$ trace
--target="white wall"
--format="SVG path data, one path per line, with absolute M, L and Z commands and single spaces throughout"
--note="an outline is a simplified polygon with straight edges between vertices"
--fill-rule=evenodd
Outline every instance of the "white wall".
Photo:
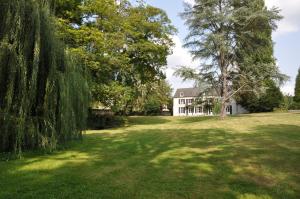
M 179 103 L 178 102 L 179 98 L 173 98 L 173 116 L 179 116 L 179 109 L 178 106 L 179 108 Z
M 187 97 L 185 98 L 173 98 L 173 116 L 200 116 L 205 114 L 203 113 L 196 113 L 195 106 L 194 108 L 194 112 L 192 113 L 188 113 L 187 115 L 187 112 L 183 113 L 179 113 L 179 108 L 181 107 L 185 108 L 187 106 L 185 105 L 190 105 L 188 104 L 179 104 L 179 99 L 184 99 L 185 101 L 191 99 L 196 100 L 196 98 L 194 97 Z M 212 114 L 211 112 L 210 114 Z
M 183 100 L 192 99 L 196 100 L 195 99 L 197 98 L 188 97 L 190 98 L 173 98 L 173 116 L 196 116 L 207 115 L 207 113 L 197 113 L 196 114 L 195 109 L 193 114 L 189 113 L 190 114 L 184 113 L 179 113 L 179 107 L 186 107 L 186 104 L 179 104 L 179 99 L 185 99 Z M 233 99 L 231 99 L 229 104 L 227 104 L 232 106 L 232 115 L 240 114 L 244 114 L 249 112 L 241 106 L 242 105 L 237 104 L 235 100 Z M 211 115 L 212 115 L 212 113 L 208 114 Z M 229 114 L 231 113 L 226 113 Z

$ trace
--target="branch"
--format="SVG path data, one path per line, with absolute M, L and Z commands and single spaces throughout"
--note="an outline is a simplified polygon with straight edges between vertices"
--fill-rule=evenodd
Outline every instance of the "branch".
M 246 86 L 246 82 L 245 84 L 243 84 L 240 88 L 233 92 L 230 96 L 225 99 L 226 102 L 228 100 L 241 90 L 242 88 Z

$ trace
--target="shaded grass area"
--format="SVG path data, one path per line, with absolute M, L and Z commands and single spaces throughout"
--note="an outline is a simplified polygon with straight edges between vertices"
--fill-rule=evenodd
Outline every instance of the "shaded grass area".
M 152 125 L 163 124 L 167 123 L 171 121 L 169 118 L 170 117 L 154 116 L 150 117 L 146 116 L 133 116 L 128 118 L 129 125 Z
M 0 161 L 0 198 L 150 198 L 168 198 L 172 199 L 181 198 L 230 198 L 251 199 L 260 198 L 264 199 L 275 198 L 300 198 L 300 114 L 257 114 L 238 117 L 234 117 L 221 121 L 216 118 L 144 117 L 129 117 L 130 126 L 117 129 L 87 132 L 82 142 L 71 143 L 66 150 L 47 155 L 25 154 L 23 160 Z

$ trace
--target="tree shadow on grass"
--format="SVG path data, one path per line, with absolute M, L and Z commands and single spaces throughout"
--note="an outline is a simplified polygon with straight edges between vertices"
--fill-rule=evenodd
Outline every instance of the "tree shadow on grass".
M 299 154 L 300 148 L 299 141 L 300 137 L 299 126 L 291 125 L 269 125 L 267 126 L 259 126 L 247 133 L 240 133 L 223 129 L 202 129 L 198 130 L 182 129 L 169 129 L 157 130 L 153 129 L 133 130 L 128 130 L 124 133 L 116 134 L 104 131 L 100 133 L 87 134 L 81 143 L 75 143 L 70 149 L 46 156 L 32 157 L 18 161 L 0 162 L 0 198 L 248 198 L 299 198 L 300 189 L 299 170 L 300 158 Z
M 168 120 L 167 118 L 169 117 L 157 116 L 133 116 L 128 118 L 129 126 L 140 125 L 151 125 L 162 124 L 170 122 L 169 118 Z
M 197 117 L 185 117 L 179 120 L 178 122 L 182 124 L 195 123 L 207 121 L 213 120 L 217 120 L 220 118 L 217 116 L 199 116 Z

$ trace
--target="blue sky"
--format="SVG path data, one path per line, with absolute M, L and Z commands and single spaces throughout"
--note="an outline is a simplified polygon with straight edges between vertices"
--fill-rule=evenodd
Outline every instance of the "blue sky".
M 291 80 L 284 85 L 281 89 L 285 93 L 293 94 L 295 81 L 298 69 L 300 66 L 300 0 L 266 0 L 266 4 L 269 8 L 275 6 L 281 9 L 281 14 L 285 18 L 279 22 L 279 28 L 273 35 L 273 41 L 275 42 L 275 46 L 274 50 L 276 59 L 281 71 L 291 77 Z M 168 60 L 167 79 L 174 89 L 182 87 L 189 87 L 193 86 L 193 82 L 184 82 L 179 78 L 173 76 L 175 66 L 186 65 L 197 66 L 197 62 L 193 62 L 189 54 L 187 49 L 182 48 L 183 40 L 187 34 L 188 31 L 184 24 L 184 21 L 177 15 L 183 11 L 183 1 L 187 1 L 191 2 L 194 0 L 144 0 L 149 4 L 160 8 L 166 11 L 173 24 L 178 30 L 178 34 L 173 37 L 173 39 L 176 45 L 173 50 L 173 55 L 169 56 Z

